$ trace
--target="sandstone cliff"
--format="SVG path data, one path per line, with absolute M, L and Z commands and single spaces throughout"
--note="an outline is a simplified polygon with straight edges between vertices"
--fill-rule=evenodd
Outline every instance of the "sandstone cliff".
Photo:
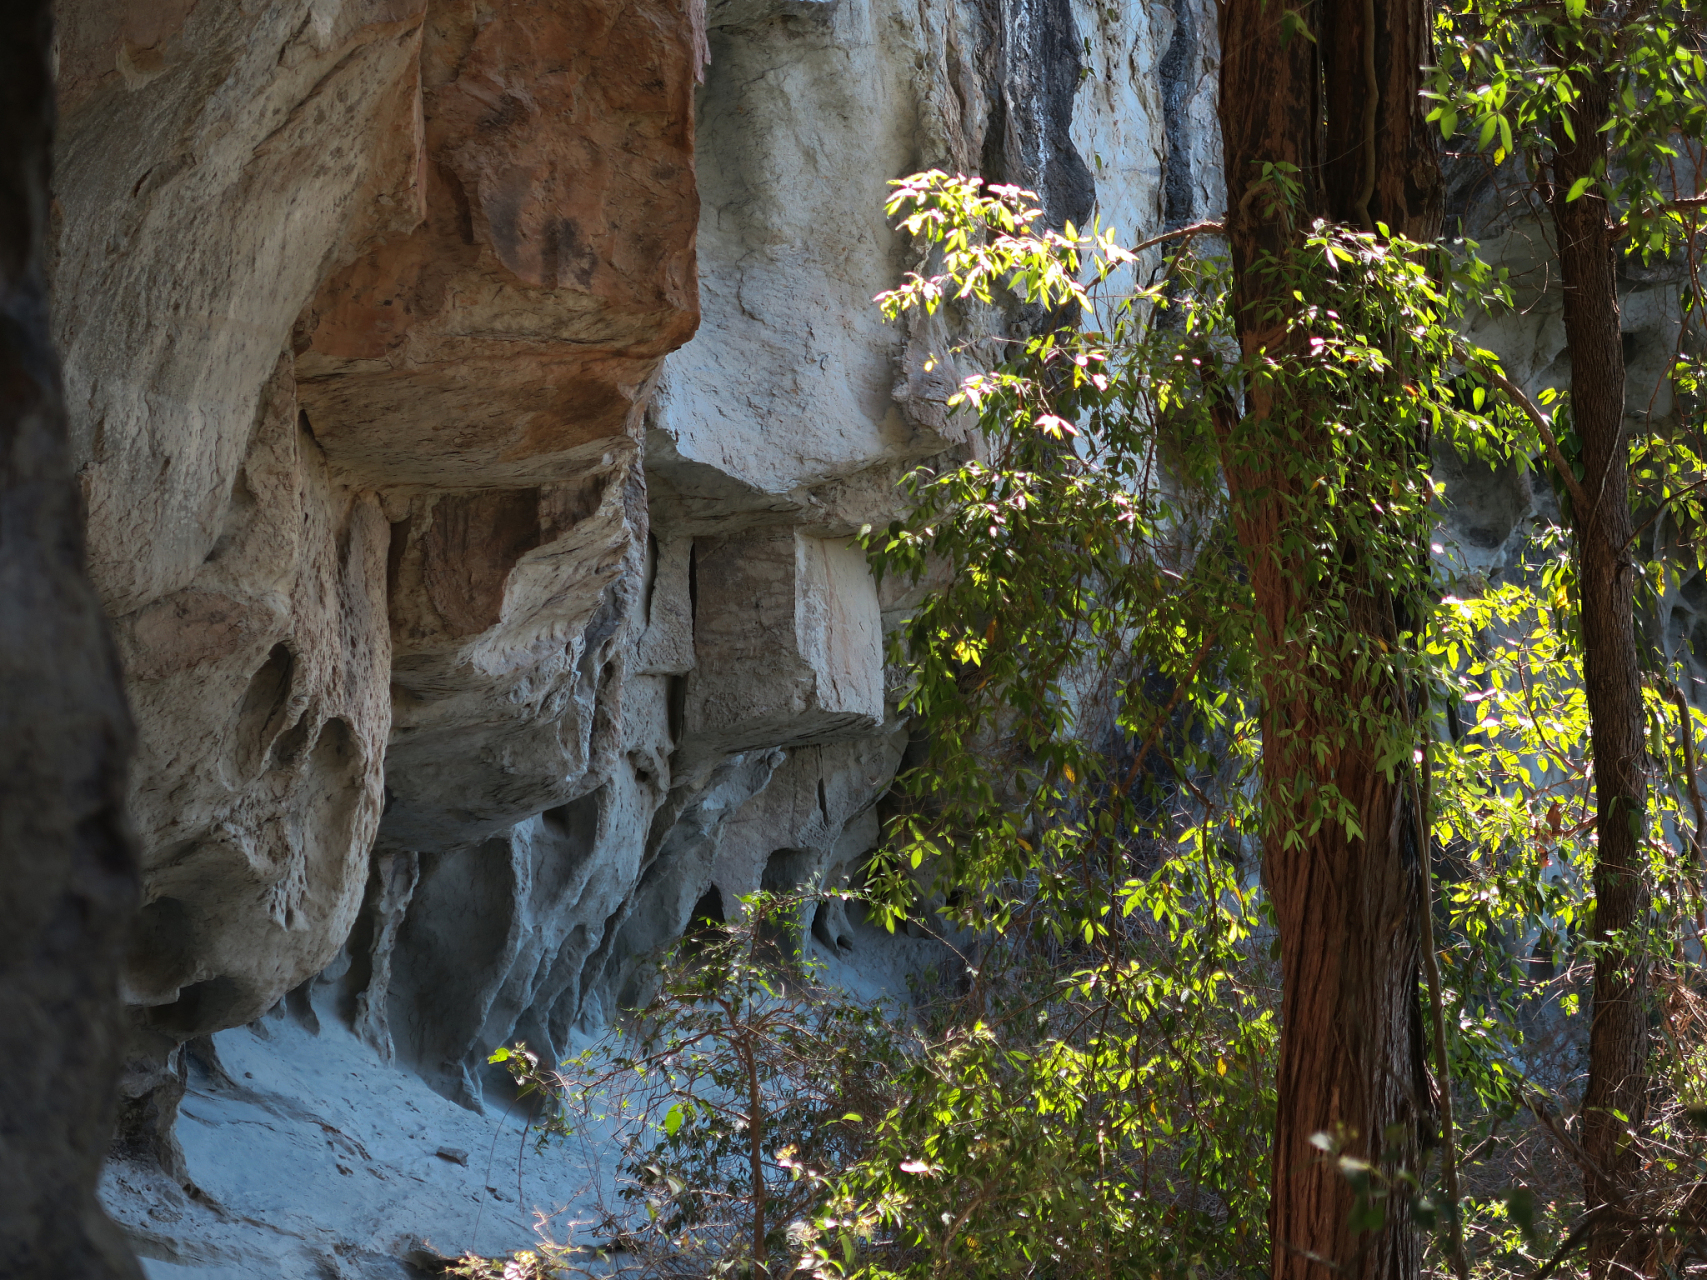
M 877 590 L 848 535 L 893 511 L 895 481 L 910 465 L 971 447 L 945 406 L 953 378 L 925 365 L 944 329 L 885 325 L 869 300 L 917 262 L 880 212 L 887 179 L 935 165 L 1033 186 L 1055 220 L 1099 215 L 1132 239 L 1220 212 L 1213 7 L 1201 0 L 388 0 L 60 1 L 55 318 L 96 587 L 115 622 L 141 746 L 129 798 L 144 856 L 145 902 L 125 971 L 135 1028 L 107 1200 L 157 1277 L 403 1276 L 412 1256 L 525 1243 L 533 1206 L 575 1205 L 599 1152 L 514 1169 L 518 1126 L 481 1066 L 490 1047 L 515 1038 L 560 1052 L 632 998 L 641 956 L 752 888 L 845 877 L 877 839 L 877 806 L 908 743 L 885 684 L 882 629 L 905 600 Z M 1570 376 L 1543 236 L 1481 169 L 1457 169 L 1451 210 L 1517 278 L 1526 312 L 1477 329 L 1532 390 Z M 1475 573 L 1506 567 L 1549 497 L 1521 466 L 1494 472 L 1444 455 L 1443 559 Z M 1681 330 L 1664 264 L 1625 280 L 1632 414 L 1672 414 L 1663 365 Z M 929 948 L 827 909 L 810 933 L 839 978 L 865 991 L 898 990 Z M 1663 600 L 1656 624 L 1670 652 L 1707 654 L 1707 588 L 1697 573 Z
M 882 597 L 848 535 L 893 511 L 895 479 L 916 462 L 967 446 L 943 404 L 953 384 L 924 360 L 943 333 L 885 326 L 869 299 L 915 262 L 881 215 L 887 179 L 935 165 L 1032 185 L 1056 220 L 1100 214 L 1135 236 L 1217 211 L 1211 11 L 1204 0 L 1112 7 L 1061 0 L 286 0 L 264 6 L 65 0 L 58 7 L 61 114 L 53 285 L 94 579 L 116 625 L 141 744 L 130 799 L 143 850 L 145 903 L 124 974 L 136 1026 L 108 1198 L 157 1275 L 392 1275 L 425 1239 L 444 1251 L 525 1241 L 527 1208 L 436 1148 L 487 1149 L 502 1108 L 487 1109 L 484 1054 L 515 1036 L 556 1052 L 629 999 L 639 957 L 754 887 L 844 876 L 877 837 L 876 807 L 906 744 L 885 697 Z M 918 957 L 838 910 L 812 923 L 818 947 L 856 983 L 891 988 Z M 542 1169 L 517 1195 L 549 1204 L 569 1175 Z

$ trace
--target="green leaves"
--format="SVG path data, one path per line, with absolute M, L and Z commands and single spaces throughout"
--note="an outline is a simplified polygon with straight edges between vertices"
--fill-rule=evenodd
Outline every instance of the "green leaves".
M 1020 293 L 1049 310 L 1070 301 L 1087 310 L 1091 305 L 1079 276 L 1082 253 L 1089 253 L 1105 272 L 1123 261 L 1110 235 L 1096 227 L 1084 234 L 1068 224 L 1062 234 L 1046 228 L 1034 233 L 1029 227 L 1041 217 L 1035 194 L 1015 186 L 985 185 L 980 179 L 933 170 L 890 182 L 895 189 L 884 206 L 887 214 L 900 218 L 897 228 L 942 249 L 942 271 L 929 278 L 910 272 L 899 288 L 882 292 L 874 300 L 890 319 L 915 306 L 933 315 L 946 297 L 992 305 L 1003 290 Z
M 1272 1087 L 1277 943 L 1255 876 L 1258 849 L 1297 848 L 1329 825 L 1357 838 L 1364 822 L 1336 771 L 1349 752 L 1365 752 L 1388 777 L 1427 777 L 1425 820 L 1444 876 L 1440 943 L 1452 1084 L 1476 1116 L 1510 1115 L 1522 1102 L 1526 1019 L 1542 988 L 1513 957 L 1511 938 L 1543 946 L 1564 973 L 1590 956 L 1581 940 L 1595 831 L 1573 563 L 1560 531 L 1544 529 L 1507 581 L 1459 572 L 1442 544 L 1429 441 L 1481 466 L 1527 467 L 1550 429 L 1568 466 L 1582 469 L 1567 399 L 1540 423 L 1517 410 L 1497 358 L 1456 338 L 1461 316 L 1510 306 L 1506 281 L 1470 256 L 1298 219 L 1286 244 L 1248 269 L 1261 279 L 1263 342 L 1243 350 L 1233 330 L 1228 264 L 1199 233 L 1178 240 L 1130 287 L 1134 254 L 1097 230 L 1043 233 L 1024 193 L 936 173 L 897 185 L 906 226 L 943 265 L 883 297 L 891 315 L 968 297 L 992 308 L 1076 303 L 1083 325 L 984 346 L 973 332 L 952 354 L 966 376 L 955 407 L 982 437 L 977 459 L 910 476 L 906 516 L 860 538 L 877 573 L 925 587 L 889 651 L 929 759 L 901 777 L 886 841 L 867 879 L 880 921 L 979 931 L 993 949 L 977 966 L 978 1015 L 940 1023 L 881 1128 L 885 1164 L 862 1164 L 847 1187 L 854 1217 L 924 1259 L 910 1275 L 1003 1274 L 997 1258 L 1052 1274 L 1153 1273 L 1200 1255 L 1209 1270 L 1237 1265 L 1226 1224 L 1262 1220 L 1261 1162 Z M 1678 119 L 1701 82 L 1696 55 L 1648 34 L 1612 49 L 1594 14 L 1477 1 L 1441 19 L 1445 44 L 1430 117 L 1448 138 L 1472 129 L 1494 158 L 1544 163 L 1581 93 L 1572 67 L 1538 64 L 1534 52 L 1563 39 L 1572 58 L 1602 56 L 1630 86 L 1619 128 Z M 1707 515 L 1669 476 L 1707 474 L 1707 461 L 1656 433 L 1636 440 L 1631 475 L 1697 522 Z M 1418 1218 L 1437 1214 L 1416 1172 L 1350 1164 L 1363 1228 L 1375 1229 L 1401 1195 Z M 1565 195 L 1604 194 L 1617 210 L 1649 190 L 1621 171 L 1577 179 Z M 1654 694 L 1651 753 L 1675 772 L 1676 715 Z M 1284 580 L 1296 606 L 1279 619 L 1259 609 L 1250 582 L 1261 573 Z M 1680 830 L 1676 798 L 1657 807 L 1644 838 L 1657 859 Z M 1295 201 L 1299 176 L 1275 165 L 1257 175 L 1264 200 Z M 1510 1200 L 1474 1210 L 1518 1235 L 1528 1232 Z M 1367 624 L 1372 593 L 1397 603 L 1392 635 Z M 1201 1196 L 1229 1206 L 1227 1216 L 1192 1217 Z M 1579 1017 L 1576 993 L 1562 993 L 1559 1018 Z M 1033 960 L 1069 956 L 1070 977 Z M 906 1160 L 940 1173 L 901 1178 Z M 1643 589 L 1677 591 L 1651 571 Z
M 1566 0 L 1562 8 L 1530 4 L 1522 0 L 1471 0 L 1439 12 L 1435 32 L 1439 66 L 1426 93 L 1432 104 L 1430 115 L 1449 138 L 1460 117 L 1475 123 L 1476 149 L 1490 152 L 1495 165 L 1518 155 L 1531 175 L 1546 171 L 1560 136 L 1568 146 L 1578 142 L 1575 118 L 1587 86 L 1595 82 L 1608 95 L 1607 146 L 1618 162 L 1613 173 L 1598 171 L 1591 182 L 1574 176 L 1566 195 L 1573 202 L 1598 184 L 1630 240 L 1650 258 L 1677 252 L 1690 230 L 1667 206 L 1689 190 L 1678 185 L 1679 165 L 1690 168 L 1684 155 L 1707 139 L 1707 68 L 1699 52 L 1707 23 L 1707 13 L 1691 0 L 1663 0 L 1637 7 L 1605 5 L 1591 11 L 1584 0 Z
M 1392 237 L 1314 223 L 1255 270 L 1273 303 L 1271 342 L 1247 355 L 1234 340 L 1227 262 L 1193 239 L 1159 265 L 1156 285 L 1125 295 L 1103 286 L 1134 256 L 1101 243 L 1008 242 L 891 297 L 897 314 L 965 291 L 960 271 L 1002 280 L 1024 302 L 1080 297 L 1085 328 L 1037 334 L 963 381 L 959 407 L 983 435 L 982 459 L 910 479 L 908 516 L 863 542 L 878 572 L 940 583 L 915 606 L 890 655 L 908 679 L 901 700 L 931 744 L 928 763 L 902 777 L 901 808 L 868 882 L 896 921 L 925 901 L 957 927 L 1026 927 L 1000 954 L 1035 946 L 1087 957 L 1069 982 L 1021 984 L 972 1027 L 958 1026 L 921 1061 L 893 1118 L 894 1160 L 930 1161 L 942 1178 L 866 1182 L 862 1203 L 899 1205 L 887 1222 L 924 1255 L 983 1269 L 998 1248 L 1071 1275 L 1129 1266 L 1144 1275 L 1174 1248 L 1233 1264 L 1242 1255 L 1220 1220 L 1194 1220 L 1188 1206 L 1210 1193 L 1260 1223 L 1267 1186 L 1259 1170 L 1273 1088 L 1275 944 L 1264 923 L 1251 852 L 1267 841 L 1301 842 L 1331 823 L 1358 839 L 1363 816 L 1337 783 L 1334 761 L 1364 749 L 1394 776 L 1433 749 L 1407 709 L 1378 691 L 1417 686 L 1473 649 L 1455 614 L 1441 635 L 1375 634 L 1357 623 L 1360 583 L 1377 583 L 1428 627 L 1435 570 L 1416 554 L 1436 527 L 1427 435 L 1504 460 L 1520 443 L 1486 380 L 1462 383 L 1454 316 L 1503 304 L 1504 284 L 1486 269 Z M 951 216 L 918 225 L 926 248 L 975 243 L 987 208 L 962 192 Z M 1301 602 L 1277 634 L 1249 588 L 1253 572 L 1283 574 Z M 1299 175 L 1274 165 L 1258 175 L 1266 199 L 1296 201 Z M 1480 108 L 1491 138 L 1518 139 L 1493 87 Z M 1282 495 L 1272 508 L 1228 496 L 1232 470 L 1262 475 L 1239 492 Z M 1265 740 L 1253 694 L 1310 712 L 1276 719 Z M 1259 510 L 1278 530 L 1267 544 L 1244 536 Z M 1371 1183 L 1364 1213 L 1381 1217 L 1388 1192 Z M 1049 1223 L 1091 1223 L 1066 1244 Z M 1166 1169 L 1167 1193 L 1152 1190 L 1142 1169 Z M 1272 753 L 1264 787 L 1251 785 L 1263 751 Z M 1459 108 L 1445 103 L 1438 118 L 1453 132 Z M 1262 416 L 1246 410 L 1283 387 Z
M 1280 32 L 1280 41 L 1283 48 L 1289 45 L 1293 38 L 1300 37 L 1312 43 L 1316 42 L 1315 35 L 1306 19 L 1296 10 L 1283 8 L 1281 13 Z

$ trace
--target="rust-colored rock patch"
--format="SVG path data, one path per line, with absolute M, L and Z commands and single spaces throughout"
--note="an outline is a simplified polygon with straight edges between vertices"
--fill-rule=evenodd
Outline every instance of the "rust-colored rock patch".
M 380 244 L 328 278 L 297 328 L 302 397 L 330 456 L 342 467 L 400 483 L 535 483 L 558 478 L 582 448 L 635 430 L 633 417 L 664 354 L 690 338 L 699 320 L 694 254 L 698 199 L 694 175 L 692 85 L 696 67 L 692 23 L 679 0 L 647 0 L 623 7 L 580 0 L 552 5 L 436 3 L 429 8 L 422 52 L 426 217 L 415 233 Z

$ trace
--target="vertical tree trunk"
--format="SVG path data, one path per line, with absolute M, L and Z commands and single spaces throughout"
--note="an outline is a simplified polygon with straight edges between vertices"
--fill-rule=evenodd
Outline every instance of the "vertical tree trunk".
M 1356 1231 L 1354 1186 L 1310 1140 L 1318 1132 L 1334 1135 L 1344 1152 L 1380 1167 L 1416 1169 L 1427 1084 L 1418 993 L 1419 843 L 1402 770 L 1390 781 L 1376 766 L 1374 743 L 1352 743 L 1323 762 L 1309 748 L 1333 710 L 1296 694 L 1287 674 L 1308 671 L 1307 642 L 1295 639 L 1319 602 L 1305 594 L 1303 553 L 1286 553 L 1296 470 L 1280 452 L 1295 447 L 1274 433 L 1271 449 L 1227 450 L 1224 468 L 1265 634 L 1263 790 L 1273 823 L 1265 846 L 1264 880 L 1276 910 L 1282 952 L 1283 1020 L 1270 1221 L 1273 1280 L 1338 1277 L 1407 1280 L 1420 1272 L 1421 1244 L 1403 1193 L 1387 1198 L 1379 1226 Z M 1315 40 L 1283 30 L 1286 8 L 1258 0 L 1229 0 L 1221 6 L 1221 111 L 1237 323 L 1244 352 L 1276 351 L 1285 339 L 1273 312 L 1280 300 L 1255 268 L 1264 255 L 1284 253 L 1295 231 L 1255 186 L 1263 162 L 1296 165 L 1314 212 L 1371 230 L 1377 222 L 1422 238 L 1436 233 L 1441 200 L 1438 165 L 1416 102 L 1427 29 L 1421 0 L 1327 0 L 1316 13 Z M 1283 838 L 1300 787 L 1305 793 L 1331 783 L 1356 806 L 1362 839 L 1329 822 L 1299 841 Z M 1354 628 L 1396 644 L 1402 605 L 1368 582 L 1350 581 Z M 1281 414 L 1283 389 L 1258 388 L 1248 394 L 1241 439 L 1262 441 L 1262 423 Z M 1400 715 L 1408 691 L 1345 680 L 1334 690 L 1342 706 L 1355 707 L 1366 697 Z
M 47 0 L 17 0 L 0 8 L 0 493 L 0 1272 L 33 1280 L 141 1280 L 134 1258 L 95 1200 L 95 1181 L 111 1131 L 123 1031 L 117 980 L 125 929 L 136 905 L 139 878 L 121 804 L 130 727 L 105 618 L 83 571 L 81 530 L 55 353 L 49 344 L 44 266 L 53 106 L 49 55 L 51 27 Z
M 1565 200 L 1572 184 L 1606 162 L 1605 134 L 1611 88 L 1602 69 L 1580 50 L 1551 49 L 1556 64 L 1576 67 L 1573 78 L 1580 94 L 1571 107 L 1572 138 L 1556 124 L 1551 210 L 1557 234 L 1566 332 L 1571 361 L 1571 409 L 1583 452 L 1583 487 L 1593 506 L 1572 513 L 1578 558 L 1585 688 L 1590 714 L 1597 810 L 1593 937 L 1597 943 L 1641 925 L 1647 916 L 1648 892 L 1641 848 L 1646 812 L 1644 721 L 1633 616 L 1635 568 L 1631 550 L 1634 528 L 1628 490 L 1628 442 L 1624 433 L 1625 378 L 1612 230 L 1605 201 L 1591 188 L 1575 201 Z M 1595 958 L 1588 1083 L 1584 1103 L 1583 1150 L 1596 1169 L 1584 1175 L 1587 1207 L 1617 1202 L 1637 1171 L 1638 1150 L 1620 1139 L 1627 1126 L 1614 1111 L 1640 1124 L 1646 1088 L 1646 968 L 1639 951 L 1609 946 Z M 1604 1224 L 1588 1244 L 1591 1274 L 1604 1277 L 1615 1260 L 1642 1269 L 1643 1241 Z

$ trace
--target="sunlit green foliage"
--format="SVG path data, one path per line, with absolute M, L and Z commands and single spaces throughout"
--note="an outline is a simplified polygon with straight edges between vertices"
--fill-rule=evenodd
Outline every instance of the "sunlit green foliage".
M 891 205 L 907 230 L 946 250 L 941 274 L 914 278 L 880 299 L 890 313 L 1009 290 L 1044 308 L 1069 302 L 1083 324 L 1046 326 L 995 369 L 968 377 L 959 400 L 976 413 L 989 459 L 913 477 L 911 515 L 865 537 L 878 573 L 920 575 L 939 564 L 950 583 L 914 612 L 896 651 L 912 675 L 902 706 L 929 727 L 939 754 L 930 772 L 915 776 L 953 842 L 935 842 L 922 818 L 910 828 L 907 855 L 917 867 L 928 857 L 960 888 L 1031 866 L 1037 843 L 1077 829 L 1039 818 L 1103 786 L 1106 804 L 1124 804 L 1141 775 L 1119 776 L 1150 764 L 1182 779 L 1254 759 L 1252 711 L 1242 692 L 1289 679 L 1288 700 L 1320 705 L 1350 673 L 1395 691 L 1377 704 L 1336 707 L 1328 735 L 1288 747 L 1325 760 L 1354 739 L 1380 742 L 1389 768 L 1409 759 L 1418 742 L 1412 714 L 1395 696 L 1416 674 L 1415 633 L 1431 583 L 1426 547 L 1436 517 L 1426 442 L 1435 433 L 1490 457 L 1534 445 L 1526 420 L 1483 415 L 1484 387 L 1464 396 L 1460 355 L 1494 368 L 1491 352 L 1466 352 L 1448 325 L 1464 305 L 1497 306 L 1503 292 L 1487 271 L 1400 241 L 1319 225 L 1300 230 L 1296 250 L 1263 268 L 1284 278 L 1283 341 L 1244 362 L 1231 339 L 1226 263 L 1189 241 L 1141 287 L 1133 283 L 1133 256 L 1104 233 L 1017 235 L 1038 216 L 1015 190 L 932 173 L 903 182 Z M 1272 566 L 1252 566 L 1219 477 L 1227 465 L 1255 467 L 1285 509 Z M 1270 635 L 1250 596 L 1249 574 L 1273 567 L 1310 602 L 1288 635 Z M 1291 840 L 1327 821 L 1355 826 L 1354 808 L 1328 784 L 1284 804 Z M 1391 642 L 1350 623 L 1358 602 L 1347 578 L 1398 598 L 1410 628 Z M 1243 389 L 1285 382 L 1294 415 L 1248 422 L 1231 405 Z M 1105 834 L 1121 840 L 1138 828 L 1123 814 Z M 1274 200 L 1287 199 L 1286 175 L 1274 173 Z M 992 751 L 1013 767 L 989 770 Z
M 1560 530 L 1542 531 L 1529 566 L 1504 583 L 1457 579 L 1424 553 L 1440 515 L 1426 447 L 1431 433 L 1488 464 L 1542 454 L 1537 405 L 1517 407 L 1494 357 L 1455 338 L 1455 313 L 1506 301 L 1497 280 L 1478 264 L 1320 226 L 1300 231 L 1298 256 L 1268 269 L 1294 272 L 1288 342 L 1241 367 L 1227 327 L 1225 269 L 1196 235 L 1134 288 L 1131 256 L 1102 232 L 1019 235 L 1029 217 L 1019 193 L 935 174 L 903 183 L 893 208 L 914 210 L 902 225 L 945 249 L 941 275 L 914 279 L 883 299 L 891 311 L 1013 296 L 1078 312 L 1018 344 L 1003 366 L 969 376 L 963 392 L 989 450 L 980 459 L 913 479 L 913 515 L 866 537 L 879 572 L 940 573 L 948 581 L 914 612 L 895 654 L 912 676 L 903 703 L 931 733 L 931 764 L 907 779 L 914 800 L 871 887 L 897 910 L 920 885 L 935 886 L 942 910 L 965 924 L 1038 923 L 1099 950 L 1104 974 L 1142 972 L 1161 984 L 1179 981 L 1180 938 L 1208 930 L 1234 899 L 1247 929 L 1263 912 L 1252 856 L 1266 823 L 1252 771 L 1262 749 L 1250 692 L 1272 654 L 1248 594 L 1250 564 L 1220 478 L 1240 426 L 1224 412 L 1227 389 L 1283 378 L 1318 419 L 1264 424 L 1318 442 L 1323 426 L 1341 442 L 1309 478 L 1288 473 L 1291 562 L 1313 607 L 1286 644 L 1308 647 L 1306 704 L 1349 668 L 1382 672 L 1394 687 L 1427 690 L 1419 715 L 1400 702 L 1334 709 L 1339 740 L 1306 744 L 1324 755 L 1355 736 L 1387 740 L 1386 760 L 1425 764 L 1437 864 L 1449 882 L 1436 908 L 1454 1088 L 1469 1109 L 1470 1176 L 1472 1228 L 1486 1266 L 1534 1267 L 1569 1226 L 1571 1182 L 1546 1187 L 1542 1206 L 1499 1159 L 1498 1126 L 1567 1125 L 1569 1075 L 1542 1048 L 1579 1035 L 1592 825 L 1585 817 L 1593 786 L 1568 557 Z M 1263 1245 L 1229 1244 L 1262 1203 L 1236 1183 L 1264 1175 L 1249 1138 L 1206 1166 L 1228 1214 L 1198 1224 L 1175 1209 L 1158 1235 L 1137 1230 L 1096 1259 L 1111 1274 L 1263 1265 Z M 1170 949 L 1123 951 L 1119 913 L 1196 857 L 1219 860 L 1242 891 L 1182 898 Z M 1357 631 L 1325 568 L 1351 556 L 1402 601 L 1411 630 L 1390 646 Z M 1700 882 L 1683 863 L 1677 787 L 1653 807 L 1648 835 L 1662 917 L 1675 927 Z M 1670 683 L 1657 677 L 1649 691 L 1655 756 L 1685 778 Z M 949 1256 L 934 1199 L 895 1180 L 888 1213 L 915 1210 L 913 1230 Z M 959 1204 L 980 1179 L 971 1153 L 934 1164 L 932 1188 Z M 1324 787 L 1295 801 L 1294 830 L 1356 816 Z M 1181 1089 L 1217 1087 L 1188 1038 L 1171 1044 Z M 936 1100 L 949 1085 L 927 1072 L 917 1106 L 954 1132 Z M 1095 1184 L 1083 1153 L 1078 1174 L 1050 1173 L 1046 1185 Z M 1221 960 L 1229 974 L 1252 973 L 1250 950 Z M 1047 1060 L 1057 1042 L 1041 1033 L 1027 1060 Z M 1099 988 L 1094 967 L 1076 974 L 1081 997 Z M 1181 1125 L 1171 1141 L 1183 1153 L 1200 1140 Z M 1125 1117 L 1124 1098 L 1101 1100 L 1099 1114 Z M 1034 1109 L 1046 1113 L 1048 1088 L 1032 1080 Z M 1095 1270 L 1060 1256 L 1063 1274 Z
M 1111 930 L 1071 950 L 1028 976 L 1013 958 L 995 958 L 970 1018 L 964 1004 L 919 1043 L 870 1156 L 839 1180 L 836 1202 L 845 1214 L 820 1236 L 819 1272 L 837 1274 L 851 1251 L 866 1276 L 1120 1276 L 1257 1273 L 1268 1192 L 1264 1164 L 1276 1031 L 1272 982 L 1254 938 L 1253 892 L 1213 850 L 1197 848 L 1167 861 L 1150 879 L 1128 886 Z
M 1428 95 L 1434 104 L 1429 114 L 1446 140 L 1517 174 L 1519 182 L 1508 198 L 1538 208 L 1549 195 L 1555 144 L 1576 137 L 1570 111 L 1590 74 L 1608 83 L 1606 142 L 1611 164 L 1575 181 L 1564 194 L 1568 203 L 1592 194 L 1604 199 L 1622 251 L 1637 270 L 1679 266 L 1678 306 L 1686 325 L 1668 379 L 1691 410 L 1680 424 L 1673 415 L 1637 414 L 1650 422 L 1634 433 L 1630 460 L 1633 503 L 1650 511 L 1637 536 L 1645 564 L 1645 606 L 1650 615 L 1666 591 L 1657 549 L 1669 544 L 1707 567 L 1700 531 L 1707 527 L 1707 464 L 1700 432 L 1686 429 L 1691 416 L 1699 427 L 1701 382 L 1699 237 L 1707 222 L 1707 10 L 1693 0 L 1658 0 L 1631 5 L 1568 0 L 1561 4 L 1531 4 L 1524 0 L 1458 0 L 1435 11 L 1436 68 Z M 1557 435 L 1566 461 L 1581 480 L 1580 450 L 1572 427 L 1568 392 L 1558 405 Z M 1638 387 L 1644 398 L 1661 394 L 1661 387 Z M 1571 503 L 1560 485 L 1561 504 L 1568 517 Z

